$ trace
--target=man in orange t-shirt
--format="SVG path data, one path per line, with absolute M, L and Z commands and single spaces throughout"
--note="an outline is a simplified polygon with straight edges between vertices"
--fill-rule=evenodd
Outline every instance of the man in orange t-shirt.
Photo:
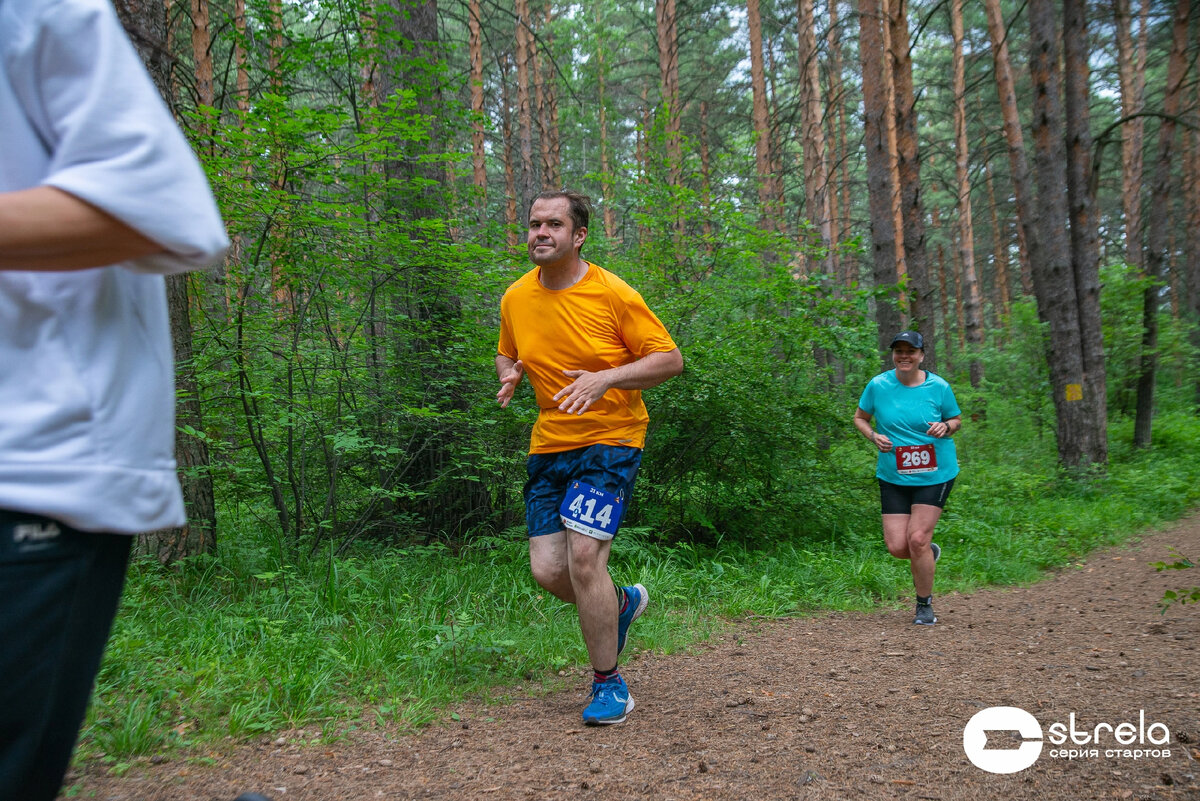
M 621 723 L 635 704 L 616 666 L 630 625 L 646 608 L 648 593 L 641 584 L 617 588 L 608 573 L 608 558 L 622 507 L 630 495 L 640 463 L 648 417 L 640 392 L 683 372 L 683 357 L 667 331 L 638 294 L 619 277 L 581 258 L 590 212 L 588 198 L 570 191 L 542 193 L 530 205 L 527 245 L 530 259 L 536 266 L 511 285 L 501 301 L 501 327 L 496 365 L 501 386 L 496 398 L 506 408 L 522 376 L 528 373 L 540 410 L 531 437 L 525 498 L 532 574 L 540 585 L 562 600 L 576 605 L 594 676 L 592 699 L 582 715 L 586 725 Z

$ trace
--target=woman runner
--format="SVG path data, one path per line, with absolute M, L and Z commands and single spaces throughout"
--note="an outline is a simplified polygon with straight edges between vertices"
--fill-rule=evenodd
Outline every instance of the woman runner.
M 920 367 L 925 357 L 923 336 L 917 331 L 903 331 L 894 338 L 890 346 L 895 369 L 883 372 L 870 381 L 863 392 L 854 416 L 854 425 L 878 450 L 876 475 L 880 486 L 883 534 L 888 551 L 896 558 L 909 560 L 917 599 L 914 625 L 932 625 L 938 621 L 931 606 L 935 566 L 942 550 L 931 538 L 959 470 L 952 435 L 962 429 L 961 413 L 951 387 L 944 379 Z

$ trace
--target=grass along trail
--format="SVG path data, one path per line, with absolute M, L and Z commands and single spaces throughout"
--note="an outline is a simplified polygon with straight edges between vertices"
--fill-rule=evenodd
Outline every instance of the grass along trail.
M 579 725 L 587 677 L 572 670 L 563 689 L 535 695 L 521 687 L 456 709 L 441 722 L 410 735 L 385 727 L 356 730 L 325 742 L 312 732 L 277 732 L 253 742 L 174 754 L 156 764 L 141 758 L 120 778 L 96 760 L 69 776 L 66 796 L 111 801 L 225 801 L 252 789 L 279 801 L 359 801 L 363 799 L 839 799 L 1152 799 L 1200 799 L 1200 605 L 1172 606 L 1164 615 L 1156 605 L 1165 590 L 1200 583 L 1192 571 L 1155 571 L 1149 563 L 1200 553 L 1200 516 L 1193 516 L 1129 545 L 1101 550 L 1033 585 L 934 597 L 940 622 L 934 627 L 914 627 L 910 608 L 741 623 L 718 639 L 683 655 L 638 654 L 623 667 L 638 706 L 625 724 L 592 730 Z M 1013 775 L 990 774 L 974 766 L 963 753 L 963 729 L 974 713 L 992 706 L 1015 706 L 1033 713 L 1044 730 L 1075 715 L 1078 729 L 1093 733 L 1097 723 L 1160 723 L 1169 731 L 1168 756 L 1135 759 L 1121 754 L 1064 758 L 1048 739 L 1034 765 Z

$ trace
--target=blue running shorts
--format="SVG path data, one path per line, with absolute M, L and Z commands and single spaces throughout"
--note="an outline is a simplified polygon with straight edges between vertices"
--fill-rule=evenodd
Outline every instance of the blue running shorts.
M 626 500 L 630 498 L 642 456 L 642 450 L 634 447 L 598 444 L 568 451 L 530 455 L 527 462 L 528 479 L 524 488 L 528 533 L 530 537 L 542 536 L 565 530 L 558 512 L 571 481 L 580 480 Z

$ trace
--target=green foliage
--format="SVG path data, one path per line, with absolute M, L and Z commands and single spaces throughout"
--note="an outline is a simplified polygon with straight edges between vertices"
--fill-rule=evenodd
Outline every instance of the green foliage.
M 1189 589 L 1165 590 L 1159 605 L 1164 614 L 1174 603 L 1183 604 L 1200 602 L 1200 585 Z M 1156 571 L 1189 569 L 1195 567 L 1195 563 L 1172 547 L 1170 554 L 1174 559 L 1173 563 L 1161 561 L 1150 564 Z
M 524 532 L 517 527 L 498 537 L 481 536 L 456 549 L 442 544 L 391 547 L 360 540 L 339 557 L 333 548 L 312 556 L 282 550 L 270 525 L 245 526 L 225 538 L 217 555 L 192 558 L 170 571 L 149 560 L 135 562 L 98 685 L 81 752 L 126 762 L 137 755 L 216 738 L 315 727 L 328 738 L 355 727 L 394 724 L 407 729 L 448 716 L 447 707 L 465 699 L 493 698 L 522 683 L 521 695 L 557 685 L 587 662 L 573 608 L 541 592 L 529 575 Z M 1033 582 L 1047 569 L 1068 564 L 1100 545 L 1119 543 L 1200 503 L 1200 465 L 1194 457 L 1200 423 L 1190 415 L 1164 414 L 1152 453 L 1132 448 L 1132 423 L 1123 420 L 1112 429 L 1112 462 L 1107 472 L 1082 479 L 1065 476 L 1055 467 L 1053 436 L 1033 437 L 1021 399 L 990 395 L 986 420 L 969 421 L 958 438 L 963 469 L 936 535 L 943 549 L 937 592 L 968 591 L 992 583 Z M 844 491 L 815 499 L 826 506 L 819 538 L 800 514 L 764 524 L 776 537 L 734 538 L 718 530 L 708 537 L 664 542 L 659 528 L 623 528 L 613 552 L 612 573 L 618 582 L 642 581 L 652 590 L 652 608 L 633 632 L 632 648 L 671 654 L 716 634 L 730 617 L 751 620 L 830 609 L 863 609 L 911 600 L 911 579 L 906 563 L 888 556 L 881 542 L 872 455 L 861 441 L 835 439 L 823 461 Z
M 731 207 L 717 207 L 713 219 L 726 236 L 720 246 L 686 239 L 677 247 L 644 248 L 638 262 L 614 261 L 611 266 L 638 285 L 681 346 L 686 362 L 685 375 L 647 393 L 651 422 L 637 520 L 670 540 L 685 538 L 713 541 L 717 536 L 758 543 L 789 537 L 827 537 L 838 521 L 828 519 L 826 497 L 840 493 L 845 481 L 828 466 L 828 444 L 845 429 L 857 389 L 837 383 L 831 361 L 853 361 L 872 337 L 864 318 L 866 303 L 860 295 L 835 296 L 818 277 L 798 278 L 790 265 L 761 257 L 763 253 L 785 249 L 776 236 L 763 232 Z M 661 230 L 660 243 L 671 237 L 669 213 L 639 215 L 646 230 Z M 645 209 L 671 209 L 670 199 L 646 200 Z
M 512 11 L 483 4 L 487 191 L 467 183 L 472 116 L 467 110 L 466 8 L 445 5 L 422 39 L 416 14 L 392 14 L 360 2 L 284 4 L 283 50 L 271 52 L 270 3 L 251 0 L 242 46 L 253 80 L 250 98 L 237 94 L 233 20 L 214 24 L 219 108 L 195 111 L 202 155 L 236 246 L 223 272 L 189 284 L 204 424 L 185 431 L 209 446 L 220 517 L 219 550 L 166 570 L 148 560 L 134 564 L 87 728 L 84 751 L 104 753 L 117 769 L 139 755 L 208 739 L 314 726 L 332 735 L 354 726 L 416 727 L 444 716 L 447 705 L 524 681 L 545 687 L 586 661 L 575 614 L 533 584 L 522 529 L 523 458 L 537 405 L 526 387 L 506 411 L 496 407 L 494 359 L 499 297 L 528 264 L 504 251 L 505 167 L 518 160 L 519 121 L 510 119 Z M 584 254 L 629 280 L 670 329 L 685 354 L 686 374 L 646 393 L 652 424 L 639 486 L 611 562 L 616 579 L 648 584 L 654 604 L 634 633 L 634 646 L 670 653 L 713 634 L 731 617 L 766 617 L 894 603 L 912 593 L 908 568 L 881 547 L 873 454 L 849 424 L 861 386 L 880 369 L 871 305 L 897 288 L 831 287 L 829 277 L 805 272 L 824 254 L 806 251 L 802 158 L 793 120 L 798 76 L 790 6 L 763 7 L 786 209 L 778 233 L 761 228 L 741 25 L 727 5 L 699 3 L 681 12 L 682 163 L 670 163 L 657 73 L 653 8 L 602 1 L 535 25 L 546 93 L 558 93 L 564 182 L 599 199 Z M 1163 315 L 1159 346 L 1160 379 L 1153 451 L 1132 449 L 1130 415 L 1139 365 L 1144 280 L 1121 265 L 1104 268 L 1103 308 L 1111 428 L 1109 469 L 1079 478 L 1058 471 L 1043 327 L 1031 300 L 1016 301 L 1003 342 L 950 357 L 949 336 L 938 351 L 967 418 L 958 444 L 963 471 L 940 525 L 939 591 L 1035 580 L 1043 571 L 1183 513 L 1200 501 L 1199 425 L 1193 416 L 1195 358 L 1186 326 Z M 912 42 L 924 140 L 936 156 L 952 134 L 944 12 L 932 4 L 913 12 L 923 22 Z M 929 247 L 953 248 L 953 157 L 922 158 L 927 211 L 948 211 L 928 232 Z M 995 133 L 994 94 L 973 96 L 973 156 L 994 163 L 999 198 L 1012 196 Z M 837 185 L 862 186 L 862 153 L 829 137 Z M 600 173 L 598 49 L 605 49 L 608 174 Z M 863 269 L 861 223 L 838 248 L 854 276 Z M 979 9 L 967 9 L 969 52 L 987 51 Z M 975 357 L 985 362 L 985 384 L 973 390 L 955 369 Z M 969 86 L 990 86 L 991 58 L 970 58 Z M 865 195 L 844 193 L 841 220 L 865 220 Z M 855 72 L 854 26 L 842 21 L 843 73 Z M 859 85 L 846 79 L 828 112 L 855 108 Z M 1114 231 L 1116 193 L 1101 193 L 1103 227 Z M 1101 95 L 1096 124 L 1117 111 L 1115 91 Z M 1010 235 L 977 219 L 977 242 Z M 603 235 L 602 209 L 618 213 L 614 239 Z M 1110 59 L 1101 54 L 1096 74 L 1113 86 Z M 1024 45 L 1022 25 L 1012 26 L 1009 45 Z M 1184 589 L 1163 603 L 1199 600 Z
M 1144 294 L 1151 281 L 1126 264 L 1118 263 L 1104 268 L 1101 273 L 1103 289 L 1101 296 L 1110 414 L 1133 415 L 1136 410 L 1137 383 L 1141 370 Z M 1157 407 L 1168 409 L 1188 409 L 1194 404 L 1196 388 L 1195 379 L 1196 351 L 1189 338 L 1190 325 L 1164 311 L 1159 312 L 1158 357 L 1158 375 L 1155 395 Z

